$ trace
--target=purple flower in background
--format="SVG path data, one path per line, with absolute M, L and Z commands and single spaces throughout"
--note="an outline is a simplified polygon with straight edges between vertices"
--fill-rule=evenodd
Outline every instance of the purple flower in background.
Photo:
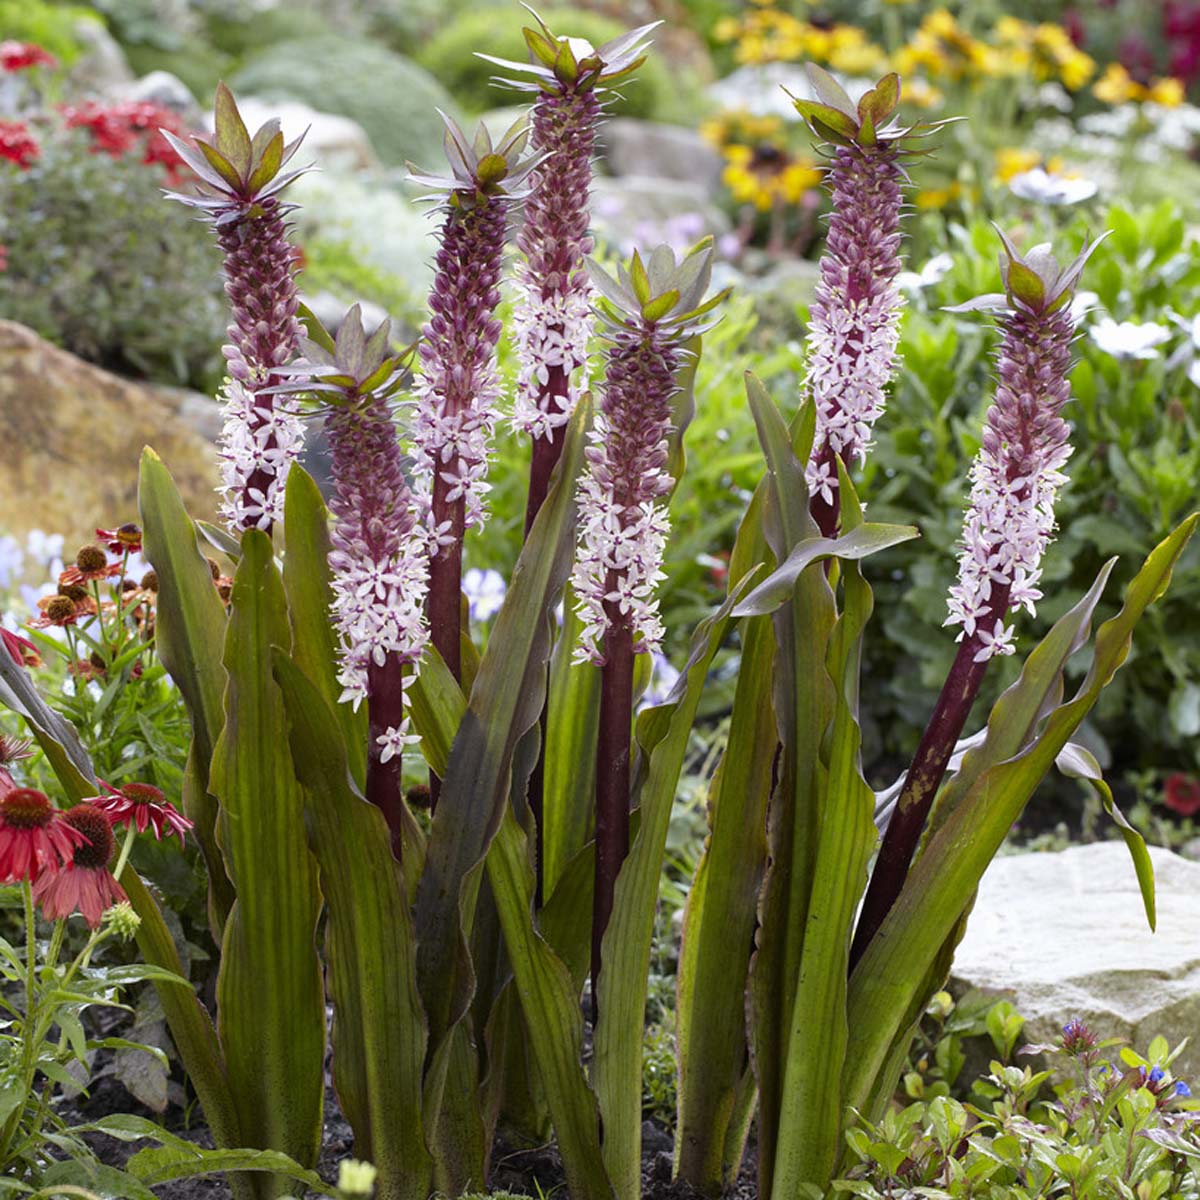
M 226 287 L 234 320 L 228 331 L 232 342 L 223 348 L 230 372 L 224 391 L 225 420 L 219 449 L 222 466 L 222 514 L 233 530 L 257 528 L 269 531 L 282 514 L 283 487 L 289 467 L 303 447 L 302 424 L 292 401 L 274 391 L 284 382 L 278 369 L 295 357 L 302 331 L 297 319 L 296 252 L 288 240 L 286 218 L 292 206 L 280 202 L 279 194 L 300 172 L 282 170 L 299 146 L 299 140 L 285 145 L 278 121 L 268 122 L 251 138 L 229 90 L 221 83 L 215 98 L 215 133 L 210 140 L 195 138 L 193 146 L 163 131 L 175 149 L 198 177 L 197 194 L 167 194 L 202 212 L 213 227 L 224 256 Z
M 470 568 L 463 575 L 463 591 L 468 601 L 470 620 L 480 623 L 486 623 L 499 612 L 506 594 L 506 584 L 503 576 L 497 571 L 493 569 L 482 570 L 478 568 Z

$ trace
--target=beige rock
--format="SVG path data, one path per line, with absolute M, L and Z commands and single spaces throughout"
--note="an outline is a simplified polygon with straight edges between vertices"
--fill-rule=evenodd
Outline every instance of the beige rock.
M 51 345 L 25 326 L 0 319 L 0 442 L 4 455 L 4 469 L 0 471 L 0 532 L 21 536 L 36 528 L 65 535 L 68 545 L 91 537 L 97 525 L 113 525 L 136 518 L 137 463 L 144 445 L 151 444 L 169 466 L 193 517 L 213 518 L 216 508 L 217 463 L 215 449 L 180 409 L 188 393 L 166 391 L 116 376 Z

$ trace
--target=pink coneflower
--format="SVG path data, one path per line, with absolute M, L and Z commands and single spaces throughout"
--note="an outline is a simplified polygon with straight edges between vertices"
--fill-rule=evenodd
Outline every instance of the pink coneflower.
M 93 930 L 100 925 L 104 912 L 114 904 L 127 900 L 126 894 L 109 869 L 108 864 L 115 850 L 115 841 L 108 816 L 96 806 L 84 802 L 62 814 L 62 822 L 84 839 L 74 850 L 72 860 L 65 869 L 41 874 L 33 885 L 33 896 L 47 920 L 65 919 L 77 910 Z
M 193 827 L 193 822 L 180 814 L 174 806 L 166 800 L 163 792 L 155 786 L 140 782 L 129 783 L 118 789 L 100 780 L 107 793 L 90 800 L 92 805 L 106 814 L 114 827 L 134 827 L 140 834 L 151 828 L 157 841 L 174 832 L 183 843 L 185 832 Z
M 1164 782 L 1163 801 L 1166 806 L 1181 816 L 1190 817 L 1200 814 L 1200 781 L 1188 774 L 1177 772 L 1167 776 Z
M 135 523 L 125 523 L 113 529 L 97 528 L 95 532 L 98 539 L 105 543 L 110 552 L 117 555 L 137 553 L 141 551 L 143 535 L 140 527 Z
M 42 792 L 29 788 L 13 788 L 0 797 L 0 883 L 36 881 L 47 872 L 52 875 L 61 864 L 71 862 L 74 850 L 84 845 L 86 835 L 66 822 L 65 817 Z

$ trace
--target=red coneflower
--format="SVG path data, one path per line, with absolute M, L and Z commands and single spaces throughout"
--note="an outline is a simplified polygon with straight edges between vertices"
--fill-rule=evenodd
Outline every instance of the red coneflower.
M 1184 817 L 1191 817 L 1200 812 L 1200 780 L 1186 773 L 1173 773 L 1164 780 L 1163 802 L 1172 811 Z
M 74 564 L 61 574 L 59 580 L 60 586 L 82 583 L 110 578 L 121 573 L 120 563 L 109 564 L 107 556 L 103 548 L 91 543 L 80 548 L 75 557 Z
M 81 617 L 94 616 L 98 610 L 95 600 L 86 594 L 78 598 L 73 595 L 60 592 L 39 599 L 36 604 L 42 615 L 27 622 L 30 628 L 45 628 L 51 625 L 61 627 L 73 624 Z M 77 585 L 64 585 L 70 589 Z
M 33 881 L 55 875 L 61 863 L 70 862 L 73 854 L 85 842 L 85 833 L 66 823 L 64 816 L 44 793 L 31 788 L 15 788 L 0 797 L 0 883 Z
M 97 528 L 95 532 L 98 539 L 107 544 L 108 551 L 119 556 L 126 553 L 137 553 L 142 550 L 142 529 L 135 523 L 129 522 L 110 530 Z
M 0 626 L 0 649 L 5 650 L 18 666 L 29 668 L 35 668 L 42 665 L 42 660 L 34 643 Z
M 28 69 L 37 66 L 46 66 L 53 67 L 57 65 L 57 59 L 40 46 L 32 43 L 24 43 L 14 40 L 0 41 L 0 70 L 11 72 Z
M 3 120 L 0 123 L 0 159 L 7 159 L 23 170 L 28 169 L 40 154 L 40 146 L 24 122 Z
M 91 804 L 106 814 L 114 826 L 131 826 L 141 833 L 151 827 L 157 840 L 174 832 L 182 842 L 186 832 L 194 823 L 182 815 L 166 800 L 163 792 L 155 786 L 140 782 L 129 783 L 118 789 L 100 780 L 107 793 L 93 799 Z
M 93 804 L 82 803 L 62 814 L 62 822 L 85 840 L 74 848 L 72 861 L 65 870 L 41 874 L 33 886 L 33 896 L 47 920 L 64 919 L 78 910 L 92 930 L 99 926 L 106 910 L 114 904 L 127 900 L 126 894 L 107 866 L 116 848 L 109 816 Z

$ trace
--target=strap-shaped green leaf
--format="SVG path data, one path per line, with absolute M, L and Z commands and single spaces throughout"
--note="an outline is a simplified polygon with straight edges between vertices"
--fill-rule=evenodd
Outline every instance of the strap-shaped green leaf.
M 251 1148 L 281 1150 L 305 1166 L 315 1165 L 321 1140 L 325 1035 L 324 987 L 314 938 L 321 905 L 316 866 L 305 837 L 303 796 L 293 769 L 283 699 L 272 673 L 272 647 L 288 648 L 290 637 L 284 592 L 268 535 L 252 529 L 243 535 L 243 554 L 234 578 L 231 613 L 224 653 L 228 684 L 224 700 L 225 720 L 214 751 L 210 783 L 220 805 L 216 835 L 238 895 L 226 923 L 217 987 L 219 1032 L 243 1137 Z M 279 1194 L 284 1182 L 265 1180 L 258 1189 L 263 1197 Z
M 634 1200 L 639 1195 L 641 1163 L 642 1032 L 659 880 L 674 797 L 702 691 L 713 658 L 721 644 L 740 590 L 735 589 L 716 613 L 696 628 L 688 661 L 668 703 L 645 711 L 636 723 L 639 763 L 635 788 L 640 808 L 640 827 L 616 881 L 613 910 L 603 939 L 593 1077 L 604 1125 L 604 1160 L 620 1200 Z
M 1079 627 L 1079 606 L 1060 620 L 1028 658 L 1020 680 L 997 702 L 983 746 L 967 754 L 960 774 L 965 790 L 915 862 L 897 902 L 860 961 L 850 982 L 851 1044 L 846 1058 L 845 1102 L 860 1110 L 884 1086 L 878 1079 L 905 1014 L 921 1000 L 917 995 L 932 962 L 968 906 L 984 871 L 1029 798 L 1129 653 L 1134 627 L 1144 611 L 1166 591 L 1173 568 L 1194 531 L 1199 516 L 1193 515 L 1156 547 L 1128 587 L 1121 611 L 1098 629 L 1089 673 L 1073 699 L 1051 710 L 1040 733 L 1009 756 L 996 760 L 996 744 L 1013 736 L 1012 729 L 1041 707 L 1037 694 L 1029 695 L 1023 712 L 1016 704 L 1023 680 L 1045 672 L 1046 662 L 1064 662 L 1062 644 L 1074 645 Z M 1057 671 L 1039 694 L 1050 694 L 1058 678 Z
M 543 777 L 543 874 L 545 895 L 552 895 L 569 863 L 589 839 L 593 815 L 600 676 L 600 668 L 591 662 L 573 663 L 572 657 L 583 622 L 575 610 L 574 595 L 568 586 L 564 600 L 563 625 L 553 651 L 550 672 Z
M 334 1005 L 333 1074 L 339 1101 L 355 1133 L 356 1154 L 378 1168 L 377 1194 L 381 1200 L 424 1200 L 430 1181 L 430 1160 L 424 1144 L 420 1090 L 426 1043 L 424 1015 L 416 986 L 414 930 L 402 879 L 391 853 L 389 832 L 381 812 L 365 800 L 352 776 L 330 704 L 295 661 L 276 649 L 272 665 L 283 694 L 288 716 L 288 734 L 296 771 L 304 787 L 304 818 L 328 912 L 325 949 L 330 989 Z
M 745 991 L 760 888 L 767 860 L 766 817 L 778 740 L 772 701 L 772 664 L 776 653 L 771 619 L 762 616 L 741 624 L 741 655 L 726 748 L 708 791 L 709 837 L 688 893 L 677 976 L 676 1043 L 679 1068 L 675 1165 L 677 1176 L 704 1192 L 716 1195 L 738 1167 L 730 1158 L 731 1144 L 740 1163 L 742 1140 L 733 1132 L 748 1070 Z M 761 516 L 766 487 L 760 484 L 741 524 L 730 562 L 730 583 L 737 583 L 756 563 L 774 564 L 763 535 Z
M 292 652 L 296 663 L 318 689 L 342 731 L 342 739 L 353 778 L 360 789 L 364 786 L 368 729 L 366 705 L 360 706 L 357 714 L 349 704 L 339 703 L 342 688 L 337 681 L 338 645 L 330 612 L 333 596 L 328 558 L 330 551 L 329 516 L 318 487 L 310 475 L 297 465 L 290 469 L 285 487 L 284 520 L 286 551 L 282 570 L 292 634 Z
M 875 841 L 874 794 L 860 772 L 861 733 L 857 721 L 862 638 L 873 607 L 871 592 L 856 562 L 847 559 L 842 566 L 843 606 L 830 638 L 827 671 L 838 688 L 825 774 L 826 792 L 798 981 L 789 1031 L 772 1189 L 773 1196 L 796 1196 L 807 1184 L 824 1191 L 833 1175 L 842 1146 L 842 1106 L 839 1086 L 848 1039 L 846 1005 L 849 950 L 855 912 L 867 881 L 867 866 Z M 839 461 L 839 482 L 845 543 L 864 527 L 853 488 Z
M 214 586 L 209 565 L 197 546 L 197 533 L 165 464 L 151 448 L 145 449 L 140 464 L 138 499 L 146 554 L 158 578 L 155 637 L 156 651 L 183 697 L 190 716 L 193 737 L 191 778 L 184 794 L 185 814 L 193 821 L 208 873 L 210 918 L 218 942 L 235 895 L 215 839 L 217 804 L 210 791 L 209 771 L 215 745 L 224 721 L 223 698 L 226 683 L 222 654 L 227 622 L 224 608 Z
M 773 615 L 776 646 L 773 701 L 781 746 L 779 781 L 772 803 L 768 829 L 770 864 L 763 887 L 756 948 L 749 975 L 748 1007 L 752 1057 L 760 1092 L 758 1132 L 760 1189 L 770 1196 L 779 1118 L 784 1103 L 783 1078 L 820 836 L 825 769 L 821 761 L 821 744 L 834 712 L 835 690 L 825 668 L 828 642 L 835 622 L 834 598 L 822 564 L 814 562 L 798 575 L 791 599 Z M 751 376 L 746 390 L 768 466 L 768 483 L 763 526 L 776 561 L 781 562 L 802 542 L 817 537 L 819 531 L 809 512 L 804 473 L 815 415 L 811 404 L 800 414 L 807 431 L 796 442 L 766 391 Z

